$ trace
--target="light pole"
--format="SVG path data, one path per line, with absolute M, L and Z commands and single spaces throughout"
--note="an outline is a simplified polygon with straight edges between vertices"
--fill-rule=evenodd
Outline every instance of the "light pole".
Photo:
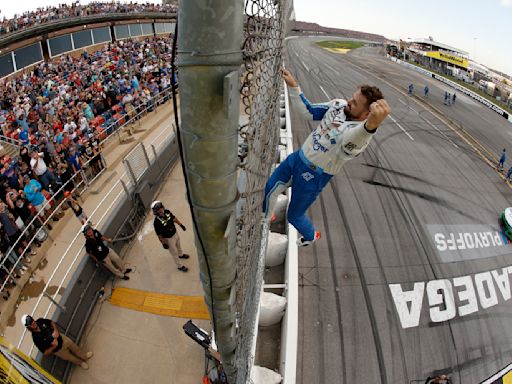
M 478 38 L 476 37 L 473 38 L 474 42 L 474 52 L 473 54 L 475 63 L 477 60 L 477 56 L 476 52 L 477 42 Z

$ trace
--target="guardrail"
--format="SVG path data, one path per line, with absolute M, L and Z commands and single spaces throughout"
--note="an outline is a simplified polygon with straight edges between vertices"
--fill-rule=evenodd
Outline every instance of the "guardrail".
M 0 144 L 5 143 L 10 144 L 17 147 L 18 149 L 21 145 L 21 141 L 16 139 L 11 138 L 3 135 L 0 135 Z
M 46 199 L 41 209 L 44 210 L 53 202 L 56 206 L 52 213 L 42 223 L 41 227 L 47 225 L 55 216 L 65 202 L 65 200 L 57 202 L 57 196 L 61 194 L 70 183 L 77 181 L 74 188 L 78 188 L 83 185 L 86 187 L 96 180 L 106 168 L 106 163 L 102 156 L 102 161 L 104 165 L 101 172 L 95 175 L 89 175 L 85 172 L 90 168 L 88 166 L 91 160 L 85 163 L 81 170 L 77 172 L 65 183 L 56 191 L 50 199 Z M 28 244 L 21 253 L 9 271 L 4 265 L 13 251 L 15 255 L 15 249 L 22 240 L 24 236 L 37 221 L 41 222 L 38 211 L 32 220 L 28 223 L 22 231 L 20 236 L 6 253 L 0 262 L 0 267 L 7 272 L 7 276 L 0 287 L 0 293 L 4 290 L 9 280 L 14 278 L 15 272 L 17 269 L 28 249 L 35 241 L 38 231 L 37 229 L 34 235 L 28 242 Z M 134 117 L 129 119 L 123 124 L 118 126 L 112 133 L 117 133 L 120 138 L 119 132 L 129 124 L 133 123 L 137 118 L 139 121 L 143 114 L 147 114 L 153 107 L 152 111 L 156 111 L 157 106 L 163 104 L 167 99 L 171 97 L 170 87 L 154 96 L 156 100 L 155 105 L 147 106 Z M 120 178 L 120 183 L 129 183 L 130 181 L 125 172 Z M 100 145 L 104 145 L 110 137 L 106 137 L 104 140 L 100 141 Z M 122 119 L 117 119 L 110 127 L 114 127 Z
M 60 305 L 56 300 L 57 296 L 70 274 L 76 267 L 77 262 L 83 254 L 84 250 L 82 235 L 79 230 L 75 235 L 59 260 L 51 275 L 48 279 L 31 312 L 35 318 L 36 311 L 46 318 L 52 309 Z M 126 170 L 118 179 L 105 195 L 90 215 L 88 219 L 93 219 L 95 226 L 98 227 L 112 210 L 120 202 L 120 198 L 124 193 L 130 198 L 135 187 L 127 176 Z M 161 133 L 150 142 L 149 146 L 153 148 L 153 152 L 149 158 L 151 162 L 154 162 L 160 151 L 175 134 L 173 129 L 163 129 Z M 60 281 L 54 281 L 55 276 L 59 272 L 65 261 L 71 262 L 67 267 Z M 58 286 L 54 294 L 50 297 L 45 295 L 46 291 L 50 285 Z M 50 302 L 44 312 L 41 308 L 43 297 L 47 297 Z M 27 333 L 25 328 L 18 344 L 18 348 L 21 348 Z M 77 251 L 71 256 L 71 250 L 78 245 L 79 239 L 82 243 Z M 32 345 L 28 353 L 30 357 L 34 351 L 34 346 Z M 108 204 L 107 202 L 115 194 L 114 198 Z M 97 219 L 95 218 L 99 213 L 103 213 Z M 166 128 L 172 128 L 171 124 Z M 165 133 L 166 137 L 162 138 Z
M 477 101 L 486 106 L 506 119 L 512 124 L 512 115 L 499 106 L 495 104 L 473 91 L 441 75 L 418 66 L 396 58 L 395 56 L 385 55 L 388 59 L 396 63 L 409 68 L 415 71 L 431 77 L 463 93 Z
M 288 243 L 286 257 L 284 261 L 284 271 L 283 282 L 279 284 L 263 284 L 262 290 L 269 289 L 282 289 L 284 298 L 286 296 L 286 304 L 283 318 L 281 320 L 279 371 L 282 377 L 282 384 L 295 384 L 296 380 L 297 349 L 298 341 L 298 262 L 297 231 L 291 224 L 286 223 L 286 232 Z M 281 119 L 280 142 L 286 149 L 284 158 L 280 153 L 281 161 L 287 156 L 293 152 L 293 140 L 288 98 L 288 91 L 286 85 L 284 85 L 284 119 Z M 270 225 L 266 222 L 263 226 L 262 247 L 262 252 L 266 253 L 266 246 L 270 230 Z M 252 342 L 252 357 L 251 366 L 253 366 L 258 334 L 255 332 Z M 286 190 L 287 202 L 291 201 L 291 186 Z M 259 309 L 258 312 L 256 328 L 258 330 L 259 322 Z
M 80 171 L 76 172 L 71 178 L 58 189 L 50 199 L 46 199 L 40 210 L 45 212 L 48 206 L 52 204 L 52 202 L 56 205 L 52 213 L 43 221 L 39 215 L 39 211 L 37 211 L 31 221 L 27 224 L 26 224 L 19 237 L 11 246 L 4 257 L 0 262 L 0 267 L 7 271 L 8 275 L 3 283 L 0 287 L 0 293 L 4 289 L 10 279 L 13 279 L 18 266 L 21 262 L 23 257 L 31 246 L 36 240 L 38 232 L 53 219 L 66 200 L 57 201 L 57 196 L 64 192 L 70 183 L 77 188 L 86 183 L 87 178 L 83 168 L 88 166 L 92 160 L 89 160 Z M 30 228 L 36 224 L 38 220 L 41 226 L 30 239 L 25 247 L 10 270 L 5 267 L 5 263 L 8 259 L 10 254 L 12 253 L 16 254 L 15 249 L 24 239 L 25 234 L 29 232 Z M 98 175 L 94 175 L 94 179 L 99 176 Z M 100 173 L 104 171 L 104 167 Z M 77 184 L 73 183 L 77 180 Z
M 296 380 L 297 349 L 298 339 L 298 251 L 296 243 L 297 239 L 297 231 L 291 224 L 287 224 L 288 246 L 285 262 L 285 281 L 286 287 L 284 292 L 287 299 L 285 313 L 282 320 L 281 335 L 280 362 L 280 371 L 283 377 L 283 384 L 294 384 Z M 288 91 L 285 85 L 285 124 L 286 128 L 285 139 L 287 151 L 287 156 L 293 152 L 293 140 L 289 107 Z M 291 188 L 288 188 L 286 195 L 291 202 Z
M 130 124 L 134 124 L 137 120 L 140 127 L 140 121 L 143 115 L 147 114 L 149 112 L 154 111 L 156 112 L 157 108 L 168 100 L 172 99 L 172 91 L 170 86 L 165 89 L 154 96 L 152 96 L 152 104 L 147 106 L 136 114 L 135 116 L 131 117 L 127 114 L 116 120 L 111 124 L 104 129 L 104 131 L 107 136 L 102 140 L 100 140 L 100 144 L 104 144 L 111 140 L 114 136 L 114 133 L 118 138 L 121 143 L 122 142 L 121 131 L 125 128 Z M 122 125 L 118 122 L 122 120 L 126 120 Z

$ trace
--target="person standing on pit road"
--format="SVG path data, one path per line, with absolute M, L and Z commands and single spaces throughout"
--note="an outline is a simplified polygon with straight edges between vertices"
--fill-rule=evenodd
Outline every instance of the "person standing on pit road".
M 183 231 L 186 231 L 186 227 L 167 209 L 166 210 L 161 201 L 155 201 L 151 204 L 151 208 L 155 216 L 154 223 L 154 229 L 164 249 L 168 250 L 170 254 L 171 254 L 178 269 L 183 272 L 187 272 L 188 268 L 180 263 L 180 259 L 188 259 L 189 255 L 183 253 L 180 242 L 180 239 L 175 224 L 179 225 Z
M 320 238 L 320 232 L 316 231 L 311 221 L 306 215 L 306 211 L 332 177 L 341 170 L 344 164 L 364 151 L 378 128 L 390 112 L 390 108 L 378 87 L 363 85 L 357 89 L 350 100 L 335 99 L 322 104 L 311 104 L 302 93 L 296 80 L 288 70 L 282 69 L 282 75 L 289 89 L 291 104 L 306 118 L 313 118 L 321 123 L 309 136 L 300 149 L 289 155 L 272 174 L 266 185 L 263 206 L 264 219 L 270 218 L 276 197 L 291 184 L 292 196 L 288 210 L 288 220 L 302 236 L 296 243 L 300 246 L 309 245 Z
M 64 196 L 66 200 L 67 205 L 72 209 L 75 215 L 81 223 L 82 225 L 87 223 L 88 222 L 88 218 L 83 209 L 80 205 L 77 200 L 73 198 L 73 197 L 69 191 L 65 191 Z
M 427 98 L 428 98 L 429 89 L 428 85 L 425 85 L 424 90 L 424 97 Z
M 53 354 L 82 368 L 87 370 L 90 366 L 85 362 L 93 356 L 93 352 L 84 352 L 70 339 L 65 335 L 59 332 L 54 322 L 48 319 L 42 318 L 35 320 L 29 315 L 24 314 L 21 319 L 22 324 L 31 333 L 33 341 L 37 348 L 46 356 Z
M 501 154 L 497 168 L 500 171 L 502 171 L 504 167 L 504 163 L 506 160 L 507 155 L 506 153 L 506 149 L 503 149 L 502 153 Z
M 452 96 L 452 103 L 454 106 L 456 99 L 456 93 L 454 92 Z
M 95 261 L 99 264 L 101 264 L 113 274 L 118 277 L 124 280 L 129 280 L 129 277 L 125 275 L 129 273 L 133 270 L 127 267 L 124 262 L 116 252 L 105 244 L 105 242 L 112 243 L 112 239 L 105 237 L 97 230 L 93 228 L 91 224 L 87 223 L 82 228 L 82 232 L 86 238 L 86 242 L 85 246 L 87 254 Z
M 413 95 L 414 89 L 414 85 L 411 83 L 408 87 L 408 91 L 409 95 Z
M 512 167 L 510 167 L 507 172 L 505 179 L 505 181 L 512 181 Z

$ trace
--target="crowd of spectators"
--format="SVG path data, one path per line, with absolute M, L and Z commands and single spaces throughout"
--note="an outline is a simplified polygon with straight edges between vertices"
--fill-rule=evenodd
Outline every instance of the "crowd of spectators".
M 11 20 L 4 17 L 0 24 L 0 35 L 19 30 L 35 25 L 72 17 L 84 17 L 90 15 L 110 13 L 158 12 L 167 13 L 177 13 L 177 5 L 165 4 L 143 3 L 139 4 L 134 2 L 127 3 L 111 2 L 95 2 L 87 4 L 81 4 L 77 0 L 74 4 L 62 4 L 57 7 L 53 6 L 25 12 L 21 15 L 15 15 Z
M 64 190 L 75 193 L 75 183 L 81 179 L 71 177 L 85 166 L 91 175 L 97 174 L 103 167 L 101 155 L 101 139 L 120 121 L 140 118 L 146 110 L 151 111 L 157 101 L 164 102 L 170 97 L 172 39 L 152 37 L 141 41 L 125 40 L 107 44 L 100 50 L 93 53 L 85 52 L 79 56 L 64 55 L 52 62 L 41 63 L 30 71 L 0 82 L 0 126 L 4 135 L 21 141 L 20 152 L 16 158 L 2 157 L 0 167 L 0 285 L 7 279 L 7 272 L 20 258 L 33 251 L 26 249 L 25 239 L 20 238 L 20 232 L 34 217 L 38 217 L 27 233 L 32 236 L 38 230 L 51 212 L 53 206 L 45 203 L 63 186 Z M 23 273 L 25 260 L 19 261 L 16 275 Z M 63 190 L 55 196 L 57 201 L 63 198 Z M 17 247 L 12 245 L 19 239 Z

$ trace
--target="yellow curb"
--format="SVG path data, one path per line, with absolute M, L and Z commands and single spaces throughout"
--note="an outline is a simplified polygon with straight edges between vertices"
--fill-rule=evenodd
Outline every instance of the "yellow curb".
M 161 315 L 175 317 L 201 319 L 210 320 L 209 312 L 202 296 L 182 296 L 150 292 L 126 288 L 115 288 L 109 301 L 113 305 L 138 311 L 151 313 Z

